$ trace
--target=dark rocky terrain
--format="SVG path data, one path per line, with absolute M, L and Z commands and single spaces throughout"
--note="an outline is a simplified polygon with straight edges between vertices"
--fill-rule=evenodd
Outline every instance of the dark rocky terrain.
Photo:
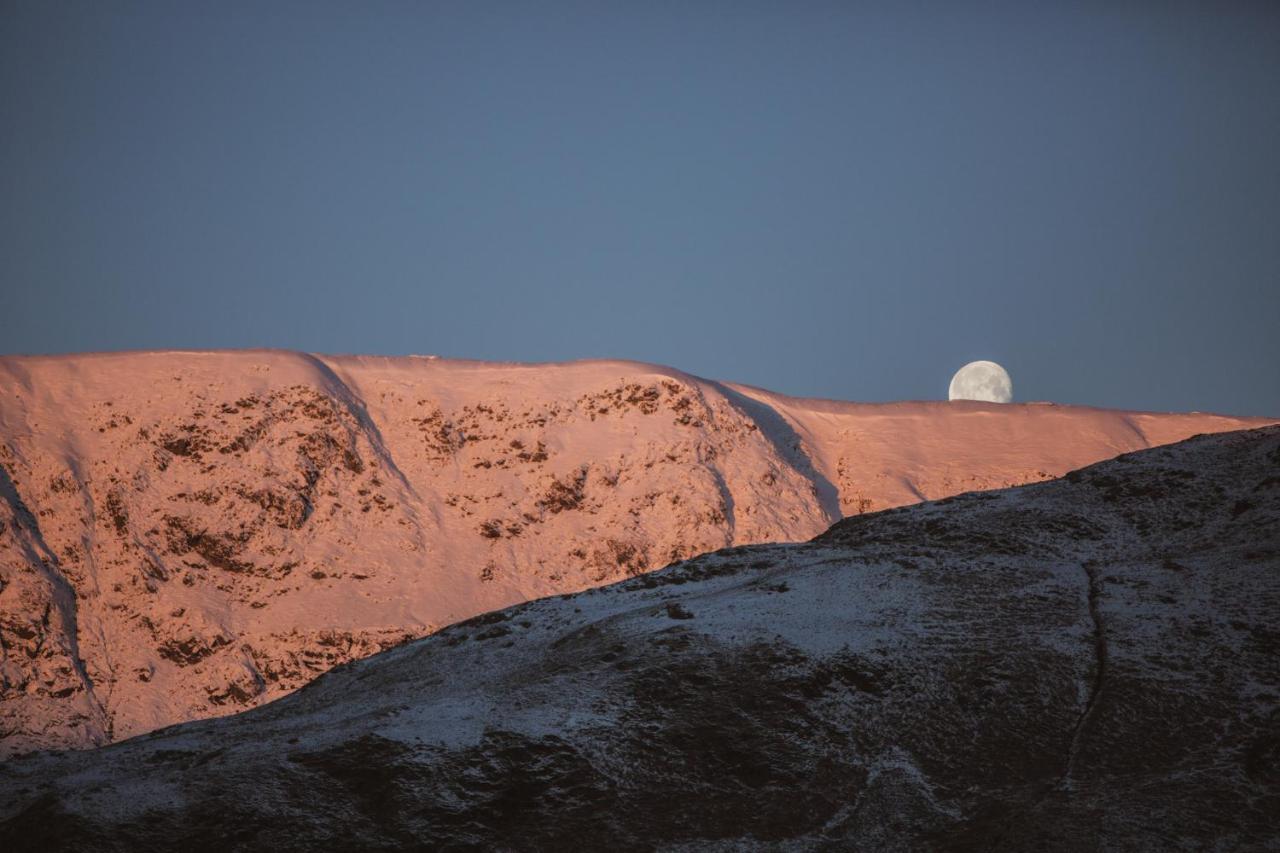
M 98 750 L 25 756 L 0 765 L 0 848 L 5 850 L 498 849 L 1250 850 L 1280 847 L 1280 427 L 1197 438 L 1119 457 L 1052 481 L 847 518 L 810 543 L 729 548 L 606 587 L 496 611 L 331 671 L 290 696 L 240 715 L 176 726 Z

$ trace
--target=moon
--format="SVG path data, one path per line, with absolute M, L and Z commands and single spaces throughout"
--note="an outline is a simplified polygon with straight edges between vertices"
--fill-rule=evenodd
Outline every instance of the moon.
M 980 360 L 966 364 L 954 374 L 949 387 L 949 400 L 973 400 L 1000 403 L 1010 403 L 1013 399 L 1012 381 L 1007 371 L 998 364 L 990 361 Z

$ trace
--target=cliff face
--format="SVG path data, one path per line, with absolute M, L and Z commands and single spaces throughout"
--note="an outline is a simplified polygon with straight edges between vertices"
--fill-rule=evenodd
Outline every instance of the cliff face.
M 626 361 L 527 365 L 320 356 L 283 352 L 164 353 L 0 359 L 0 753 L 99 745 L 178 722 L 243 710 L 294 690 L 328 669 L 496 607 L 638 575 L 695 554 L 735 545 L 808 539 L 841 517 L 960 492 L 1042 480 L 1102 458 L 1191 435 L 1263 423 L 1204 415 L 1153 415 L 1056 406 L 925 403 L 865 405 L 796 399 Z
M 843 520 L 811 543 L 733 547 L 602 588 L 492 612 L 328 673 L 277 703 L 232 717 L 188 724 L 102 750 L 30 756 L 0 764 L 0 838 L 11 850 L 98 849 L 567 849 L 583 844 L 616 850 L 683 849 L 1071 850 L 1270 849 L 1280 837 L 1280 697 L 1280 427 L 1196 439 L 1118 458 L 1047 483 L 975 494 Z

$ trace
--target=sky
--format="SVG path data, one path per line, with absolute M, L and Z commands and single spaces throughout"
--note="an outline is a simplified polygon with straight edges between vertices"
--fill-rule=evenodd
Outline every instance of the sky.
M 632 2 L 17 2 L 0 0 L 0 354 L 130 349 L 254 347 L 528 361 L 627 357 L 798 395 L 861 400 L 944 399 L 952 372 L 971 359 L 994 359 L 1011 372 L 1016 398 L 1126 408 L 1280 415 L 1280 3 Z

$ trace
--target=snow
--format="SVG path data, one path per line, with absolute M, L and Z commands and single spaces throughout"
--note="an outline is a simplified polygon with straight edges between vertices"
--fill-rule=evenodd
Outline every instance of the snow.
M 59 841 L 108 836 L 141 848 L 234 824 L 260 845 L 390 847 L 396 838 L 499 849 L 565 847 L 581 814 L 598 846 L 645 846 L 923 849 L 946 837 L 982 849 L 1266 848 L 1277 836 L 1274 774 L 1265 762 L 1277 705 L 1277 630 L 1280 428 L 1200 438 L 1096 465 L 1063 479 L 843 520 L 812 542 L 727 548 L 610 585 L 515 605 L 338 668 L 272 704 L 219 720 L 195 722 L 101 750 L 34 756 L 0 765 L 0 841 L 40 829 Z
M 0 627 L 28 637 L 0 663 L 9 689 L 0 701 L 1 754 L 41 747 L 93 746 L 182 721 L 243 710 L 286 694 L 333 666 L 499 607 L 607 583 L 722 547 L 811 539 L 843 516 L 1046 479 L 1110 456 L 1203 433 L 1263 425 L 1265 419 L 1113 411 L 1069 406 L 928 402 L 869 404 L 796 398 L 635 361 L 592 361 L 537 365 L 250 350 L 225 352 L 147 352 L 0 358 L 0 464 L 13 485 L 0 500 Z M 830 583 L 876 595 L 888 565 L 832 566 Z M 821 642 L 802 622 L 780 621 L 778 631 L 798 643 Z M 902 600 L 901 618 L 916 619 L 915 602 Z M 830 630 L 884 631 L 834 621 Z M 75 597 L 55 593 L 64 581 Z

